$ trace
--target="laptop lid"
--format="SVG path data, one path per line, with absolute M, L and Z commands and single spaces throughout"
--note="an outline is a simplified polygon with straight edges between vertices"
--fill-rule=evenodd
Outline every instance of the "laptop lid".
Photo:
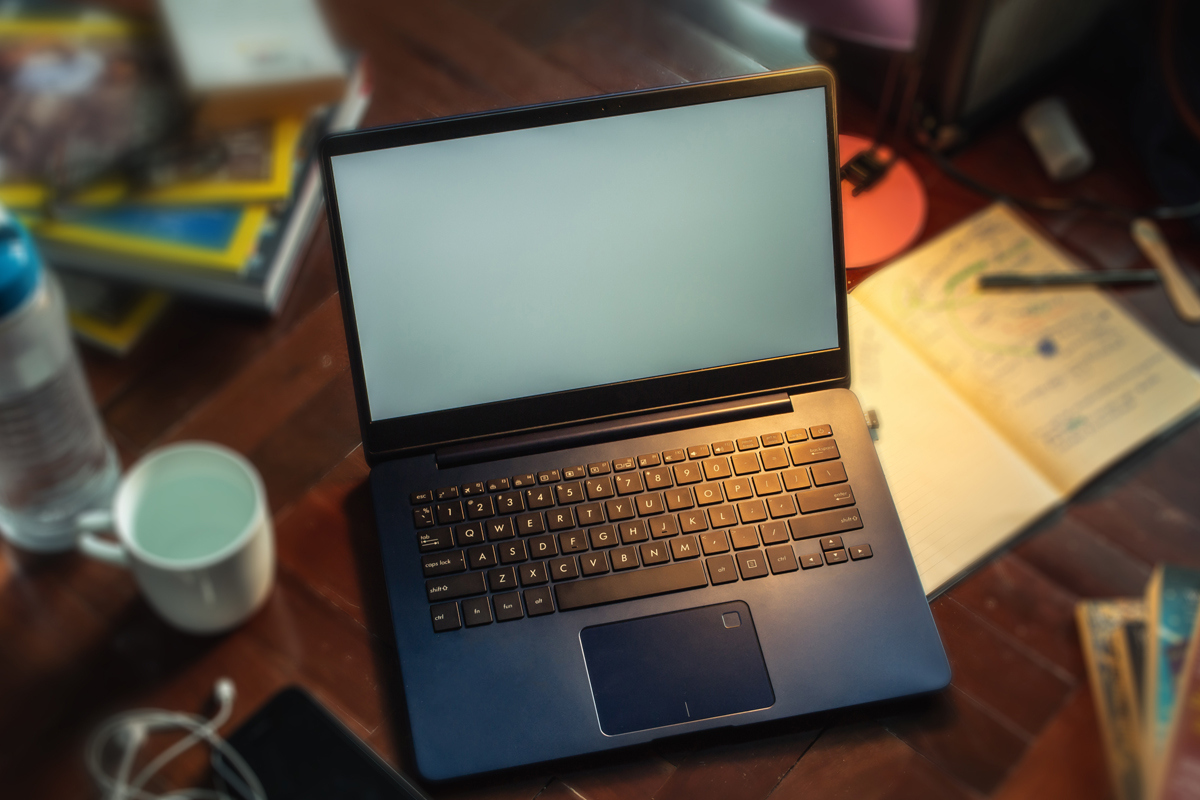
M 426 121 L 329 137 L 320 146 L 329 222 L 365 452 L 369 461 L 433 451 L 447 446 L 769 393 L 849 385 L 833 76 L 822 67 L 792 71 Z

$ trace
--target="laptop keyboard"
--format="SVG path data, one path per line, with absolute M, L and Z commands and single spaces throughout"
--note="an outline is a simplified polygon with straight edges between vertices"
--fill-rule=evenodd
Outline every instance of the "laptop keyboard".
M 841 534 L 862 529 L 862 520 L 830 425 L 820 425 L 673 450 L 417 492 L 410 497 L 434 630 L 444 632 L 638 598 L 847 563 L 872 557 L 871 545 L 856 541 L 847 547 Z

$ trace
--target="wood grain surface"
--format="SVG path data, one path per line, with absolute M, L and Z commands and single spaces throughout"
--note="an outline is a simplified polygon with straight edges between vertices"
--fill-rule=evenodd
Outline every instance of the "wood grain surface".
M 327 230 L 322 222 L 307 247 L 290 300 L 273 320 L 180 302 L 133 354 L 121 360 L 85 351 L 86 373 L 126 465 L 150 448 L 178 439 L 215 440 L 245 453 L 265 476 L 280 555 L 276 587 L 265 609 L 233 634 L 197 638 L 174 632 L 150 613 L 125 571 L 72 554 L 34 558 L 0 544 L 0 785 L 6 798 L 93 797 L 81 756 L 86 735 L 105 715 L 136 706 L 205 711 L 217 676 L 231 676 L 240 692 L 230 730 L 284 684 L 301 683 L 391 763 L 405 768 L 406 731 L 358 428 Z M 1078 598 L 1139 594 L 1154 563 L 1165 558 L 1200 568 L 1200 427 L 1192 422 L 1154 442 L 1097 480 L 1065 507 L 933 602 L 933 612 L 954 669 L 953 686 L 936 696 L 800 720 L 726 738 L 681 739 L 616 757 L 431 790 L 435 797 L 522 800 L 536 797 L 592 800 L 706 798 L 1104 798 L 1111 796 L 1072 611 Z M 761 71 L 757 62 L 667 4 L 626 0 L 339 0 L 326 8 L 340 38 L 367 56 L 375 94 L 365 124 L 373 125 Z M 1061 82 L 1097 155 L 1097 167 L 1070 191 L 1113 202 L 1144 204 L 1154 201 L 1118 127 L 1103 122 L 1108 110 L 1103 88 L 1068 74 Z M 1055 194 L 1011 118 L 1002 119 L 955 159 L 960 167 L 1009 191 Z M 1069 212 L 1036 220 L 1073 252 L 1102 267 L 1146 266 L 1120 221 Z M 955 184 L 913 147 L 901 144 L 929 191 L 928 239 L 990 201 Z M 1158 288 L 1121 292 L 1133 311 L 1194 362 L 1200 361 L 1200 334 L 1178 322 Z M 845 91 L 839 96 L 841 129 L 870 135 L 873 109 Z M 206 760 L 197 752 L 171 765 L 160 788 L 204 779 Z M 1200 251 L 1186 228 L 1173 224 L 1165 230 L 1193 275 Z M 144 12 L 148 4 L 133 0 L 112 5 Z

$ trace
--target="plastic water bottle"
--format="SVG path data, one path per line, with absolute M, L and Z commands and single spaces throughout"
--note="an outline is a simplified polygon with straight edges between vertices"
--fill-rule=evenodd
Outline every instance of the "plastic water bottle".
M 27 231 L 0 207 L 0 533 L 18 546 L 44 553 L 72 548 L 76 537 L 75 517 L 86 510 L 110 507 L 119 474 L 119 462 L 94 404 L 70 335 L 63 292 L 55 277 L 45 268 Z

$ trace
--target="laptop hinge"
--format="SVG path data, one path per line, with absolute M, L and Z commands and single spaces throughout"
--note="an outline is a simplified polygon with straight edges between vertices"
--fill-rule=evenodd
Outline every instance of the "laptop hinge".
M 793 410 L 790 395 L 784 392 L 752 398 L 715 403 L 586 424 L 543 432 L 524 434 L 465 445 L 454 445 L 438 450 L 436 456 L 438 468 L 446 468 L 611 441 L 761 416 L 789 413 Z

